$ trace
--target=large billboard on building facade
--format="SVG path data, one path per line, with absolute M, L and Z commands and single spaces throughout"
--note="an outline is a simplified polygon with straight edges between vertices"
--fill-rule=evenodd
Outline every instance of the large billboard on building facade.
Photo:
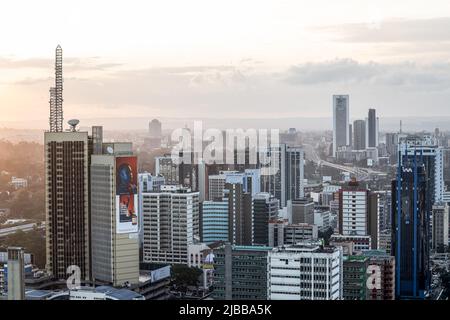
M 116 160 L 116 229 L 117 233 L 133 233 L 138 232 L 138 206 L 137 199 L 138 195 L 137 188 L 137 158 L 134 156 L 128 156 L 126 157 L 117 157 Z

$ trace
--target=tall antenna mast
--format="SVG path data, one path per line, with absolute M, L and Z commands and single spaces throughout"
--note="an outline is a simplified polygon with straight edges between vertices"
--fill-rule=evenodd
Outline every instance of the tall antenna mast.
M 55 52 L 55 86 L 50 88 L 50 132 L 63 132 L 63 86 L 62 53 L 62 49 L 60 45 L 58 45 Z

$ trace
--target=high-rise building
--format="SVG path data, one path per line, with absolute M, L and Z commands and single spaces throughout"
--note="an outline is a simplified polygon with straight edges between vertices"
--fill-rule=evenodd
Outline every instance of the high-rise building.
M 143 216 L 144 221 L 143 226 L 144 230 L 143 253 L 143 258 L 144 262 L 155 263 L 183 264 L 188 264 L 187 249 L 190 244 L 199 239 L 199 192 L 191 192 L 190 189 L 178 186 L 162 186 L 160 192 L 143 193 Z
M 25 291 L 24 260 L 24 253 L 23 248 L 17 247 L 10 247 L 7 249 L 8 255 L 8 263 L 7 268 L 8 270 L 7 274 L 8 286 L 8 300 L 25 300 Z
M 349 144 L 350 150 L 353 150 L 353 126 L 350 122 L 349 127 Z
M 270 220 L 277 217 L 279 208 L 278 199 L 268 193 L 257 193 L 253 198 L 253 233 L 254 231 L 253 244 L 256 245 L 268 245 L 269 239 L 269 234 L 268 225 Z
M 87 132 L 73 131 L 64 132 L 45 132 L 44 137 L 45 142 L 46 194 L 46 245 L 47 271 L 57 279 L 67 279 L 67 268 L 72 265 L 79 266 L 81 273 L 81 278 L 86 280 L 90 279 L 90 235 L 89 190 L 89 171 L 92 142 Z
M 433 249 L 444 253 L 445 248 L 448 247 L 449 241 L 449 207 L 447 203 L 441 202 L 443 203 L 437 203 L 433 205 L 433 212 L 432 217 L 433 221 L 432 226 L 432 239 Z
M 354 137 L 353 140 L 353 149 L 356 150 L 365 150 L 366 148 L 366 128 L 365 121 L 363 120 L 355 120 L 353 126 Z
M 367 278 L 367 270 L 369 266 L 369 258 L 362 256 L 355 255 L 353 256 L 348 256 L 344 257 L 343 262 L 343 300 L 366 300 Z
M 225 196 L 228 200 L 228 228 L 229 226 L 228 238 L 231 244 L 244 246 L 253 244 L 254 237 L 253 218 L 253 206 L 252 197 L 250 193 L 244 191 L 244 185 L 241 183 L 225 183 Z
M 204 201 L 202 204 L 202 216 L 201 221 L 202 237 L 201 241 L 209 245 L 217 241 L 229 242 L 229 235 L 228 216 L 229 212 L 228 203 L 227 199 L 220 201 Z
M 91 155 L 91 182 L 90 186 L 91 194 L 91 215 L 92 279 L 117 286 L 121 286 L 128 283 L 135 284 L 139 282 L 139 228 L 140 214 L 138 200 L 138 187 L 137 158 L 133 153 L 131 143 L 103 143 L 105 152 L 101 154 Z
M 283 143 L 278 146 L 269 148 L 266 156 L 270 158 L 273 163 L 270 164 L 270 173 L 261 177 L 262 183 L 262 192 L 266 192 L 272 194 L 279 200 L 281 208 L 286 207 L 288 200 L 300 198 L 304 197 L 304 152 L 302 148 L 296 147 L 289 147 Z
M 217 300 L 267 300 L 268 266 L 268 253 L 271 249 L 270 247 L 254 246 L 234 246 L 226 244 L 214 251 L 215 258 L 214 261 L 214 286 L 213 297 Z
M 76 130 L 77 120 L 70 120 L 71 131 L 63 132 L 63 95 L 62 50 L 59 44 L 56 49 L 55 66 L 55 87 L 50 89 L 50 131 L 44 133 L 45 162 L 46 228 L 46 256 L 47 260 L 46 267 L 49 273 L 57 279 L 65 279 L 67 275 L 67 267 L 74 265 L 79 267 L 82 279 L 88 280 L 90 276 L 90 236 L 89 221 L 90 217 L 89 210 L 89 162 L 92 151 L 92 141 L 87 132 L 80 132 Z
M 295 147 L 288 147 L 286 150 L 286 164 L 285 168 L 286 186 L 287 194 L 286 201 L 291 200 L 299 199 L 304 197 L 304 153 L 302 148 Z
M 391 253 L 395 256 L 396 266 L 396 282 L 395 286 L 396 294 L 396 299 L 424 299 L 430 285 L 430 265 L 429 261 L 430 243 L 430 220 L 432 197 L 433 193 L 429 192 L 428 173 L 429 158 L 424 157 L 422 152 L 414 152 L 413 157 L 408 150 L 399 160 L 396 180 L 392 180 L 392 242 Z
M 333 98 L 333 157 L 335 157 L 336 153 L 339 148 L 344 146 L 348 146 L 350 142 L 349 131 L 349 95 L 334 95 Z
M 372 148 L 376 147 L 378 146 L 377 141 L 378 143 L 377 132 L 378 134 L 377 123 L 376 110 L 374 109 L 369 109 L 368 113 L 367 124 L 367 138 L 368 142 L 367 147 Z
M 378 217 L 378 195 L 369 191 L 368 189 L 362 186 L 357 181 L 351 181 L 339 191 L 339 234 L 346 236 L 370 236 L 372 249 L 377 249 L 378 245 L 379 226 Z
M 274 248 L 268 255 L 268 282 L 267 287 L 269 300 L 342 300 L 343 280 L 342 274 L 343 260 L 342 247 L 324 247 L 317 244 L 305 244 Z
M 427 209 L 430 213 L 432 209 L 431 207 L 433 203 L 438 203 L 443 201 L 443 195 L 445 188 L 443 173 L 443 148 L 438 146 L 438 144 L 435 138 L 430 136 L 425 136 L 421 137 L 415 136 L 408 136 L 404 138 L 400 138 L 399 149 L 399 153 L 401 157 L 407 156 L 409 158 L 413 160 L 418 157 L 420 157 L 427 171 L 426 174 L 427 186 L 426 191 L 428 192 L 427 196 L 430 200 Z

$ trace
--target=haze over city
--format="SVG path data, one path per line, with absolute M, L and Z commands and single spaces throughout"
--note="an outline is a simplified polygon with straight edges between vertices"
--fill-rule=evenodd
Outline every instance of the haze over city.
M 301 118 L 331 118 L 331 95 L 338 93 L 350 94 L 352 115 L 355 119 L 364 116 L 367 108 L 374 107 L 388 120 L 380 123 L 380 128 L 392 130 L 400 117 L 423 117 L 422 110 L 427 109 L 426 117 L 440 117 L 441 122 L 450 123 L 448 103 L 450 96 L 450 3 L 444 0 L 422 1 L 295 1 L 230 1 L 222 2 L 200 1 L 77 1 L 69 4 L 45 0 L 41 1 L 12 1 L 2 4 L 0 29 L 4 31 L 0 48 L 0 127 L 44 129 L 48 123 L 48 88 L 52 81 L 49 72 L 53 66 L 53 49 L 58 42 L 65 48 L 65 118 L 81 118 L 87 126 L 99 119 L 111 119 L 114 129 L 135 129 L 132 118 L 209 119 L 243 119 L 278 119 L 281 127 L 284 119 L 298 119 L 298 124 L 288 126 L 309 129 L 310 122 Z M 264 126 L 264 122 L 255 121 L 255 126 Z M 431 120 L 428 130 L 437 125 Z M 412 130 L 419 126 L 411 121 Z

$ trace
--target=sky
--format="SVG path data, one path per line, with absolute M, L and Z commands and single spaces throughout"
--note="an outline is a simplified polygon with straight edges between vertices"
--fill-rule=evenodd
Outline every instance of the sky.
M 136 117 L 151 118 L 262 118 L 331 117 L 332 94 L 350 94 L 351 119 L 364 118 L 368 108 L 376 108 L 380 117 L 419 116 L 450 116 L 450 1 L 446 0 L 339 0 L 292 1 L 274 0 L 222 0 L 108 1 L 4 0 L 0 12 L 0 125 L 12 127 L 31 122 L 35 127 L 46 126 L 48 115 L 49 88 L 53 83 L 54 48 L 60 43 L 64 52 L 64 118 L 114 118 Z

